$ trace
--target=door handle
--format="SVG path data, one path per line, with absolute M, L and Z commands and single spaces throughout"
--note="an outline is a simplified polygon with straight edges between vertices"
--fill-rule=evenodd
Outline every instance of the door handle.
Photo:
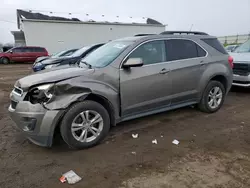
M 171 71 L 168 69 L 163 68 L 159 73 L 161 74 L 165 74 Z
M 202 59 L 202 61 L 200 61 L 200 65 L 205 65 L 205 63 Z

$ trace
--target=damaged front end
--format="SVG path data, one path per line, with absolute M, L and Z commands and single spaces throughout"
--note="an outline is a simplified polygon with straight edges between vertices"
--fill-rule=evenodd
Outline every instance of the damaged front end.
M 16 124 L 16 127 L 24 133 L 29 140 L 38 145 L 48 147 L 52 146 L 54 132 L 55 128 L 58 124 L 65 113 L 65 109 L 71 104 L 76 101 L 85 99 L 86 96 L 91 92 L 90 89 L 71 85 L 70 80 L 66 80 L 56 83 L 50 83 L 40 84 L 36 86 L 32 86 L 26 90 L 22 90 L 21 88 L 16 86 L 13 90 L 10 95 L 11 103 L 9 107 L 9 112 L 12 119 Z
M 31 102 L 32 104 L 36 104 L 38 103 L 43 105 L 45 109 L 50 110 L 60 110 L 65 109 L 72 103 L 79 100 L 83 100 L 86 96 L 92 92 L 89 88 L 80 87 L 72 85 L 66 81 L 65 81 L 54 84 L 54 83 L 45 84 L 34 87 L 31 88 L 28 92 L 24 100 L 27 101 Z

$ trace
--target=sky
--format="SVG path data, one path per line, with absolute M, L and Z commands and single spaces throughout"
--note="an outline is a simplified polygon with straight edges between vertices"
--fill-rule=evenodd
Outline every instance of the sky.
M 14 39 L 10 31 L 17 30 L 16 15 L 16 9 L 23 9 L 58 12 L 67 12 L 89 14 L 101 14 L 115 16 L 149 17 L 157 20 L 164 24 L 169 25 L 165 28 L 168 30 L 189 30 L 192 26 L 192 30 L 203 31 L 216 36 L 220 36 L 240 34 L 250 34 L 250 0 L 93 0 L 89 1 L 85 0 L 1 0 L 0 7 L 0 42 L 5 43 L 13 42 Z

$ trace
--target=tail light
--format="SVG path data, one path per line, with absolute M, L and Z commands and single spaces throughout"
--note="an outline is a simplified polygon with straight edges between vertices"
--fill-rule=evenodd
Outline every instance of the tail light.
M 234 61 L 232 56 L 229 56 L 228 58 L 228 62 L 231 68 L 235 67 L 234 66 L 233 61 Z

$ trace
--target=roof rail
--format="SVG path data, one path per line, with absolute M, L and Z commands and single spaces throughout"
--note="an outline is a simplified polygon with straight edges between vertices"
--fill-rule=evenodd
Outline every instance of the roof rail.
M 195 35 L 208 35 L 208 34 L 204 32 L 192 31 L 166 31 L 159 34 L 166 35 L 170 35 L 179 34 L 182 35 L 180 34 Z
M 135 35 L 133 36 L 143 36 L 156 35 L 154 34 L 137 34 Z

